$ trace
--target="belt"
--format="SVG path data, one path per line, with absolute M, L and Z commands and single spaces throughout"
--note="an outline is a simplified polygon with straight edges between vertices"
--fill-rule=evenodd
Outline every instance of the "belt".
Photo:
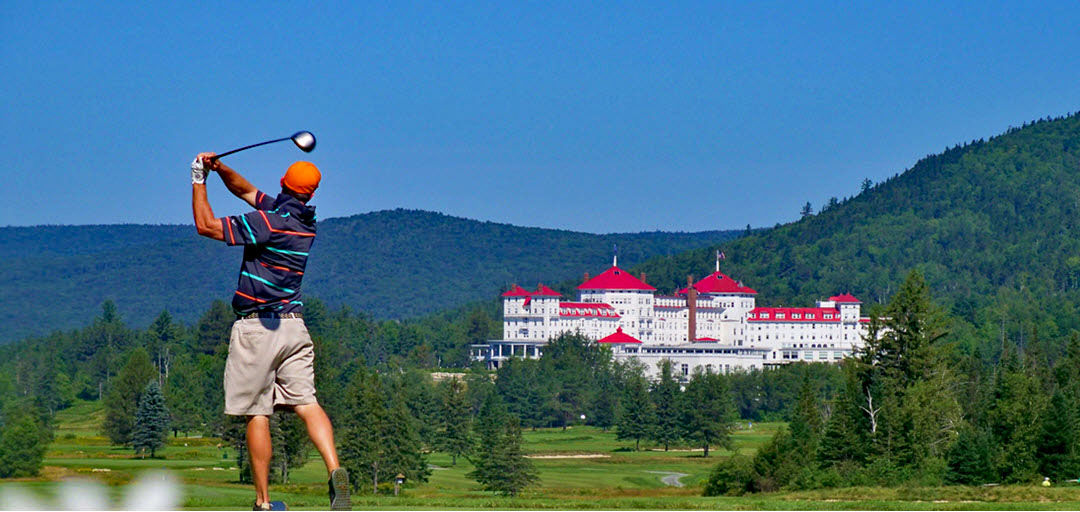
M 302 319 L 303 317 L 302 313 L 297 312 L 289 313 L 258 312 L 257 312 L 246 315 L 237 315 L 237 320 L 255 319 L 260 318 L 286 319 L 291 318 L 298 318 Z

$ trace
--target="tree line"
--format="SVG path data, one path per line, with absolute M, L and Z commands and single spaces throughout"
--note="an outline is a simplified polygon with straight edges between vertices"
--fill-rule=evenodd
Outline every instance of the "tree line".
M 438 450 L 473 463 L 472 477 L 488 489 L 513 495 L 537 479 L 523 452 L 522 429 L 587 425 L 610 430 L 635 448 L 695 447 L 704 452 L 727 446 L 739 420 L 780 420 L 790 424 L 754 456 L 725 458 L 709 481 L 709 493 L 732 493 L 855 484 L 1023 482 L 1045 475 L 1058 481 L 1080 473 L 1076 426 L 1080 411 L 1080 336 L 1072 334 L 1067 343 L 1031 332 L 1022 344 L 1005 336 L 994 355 L 957 341 L 946 312 L 931 302 L 929 288 L 919 272 L 912 272 L 888 305 L 873 315 L 867 345 L 842 365 L 796 364 L 760 371 L 743 371 L 722 375 L 697 370 L 682 384 L 665 363 L 651 381 L 638 364 L 616 361 L 605 347 L 571 333 L 551 340 L 540 360 L 510 359 L 493 372 L 477 367 L 456 369 L 453 378 L 432 377 L 439 360 L 432 349 L 410 337 L 404 324 L 374 321 L 364 315 L 312 306 L 306 317 L 315 342 L 318 397 L 337 427 L 341 455 L 359 491 L 385 492 L 399 473 L 410 483 L 424 482 L 430 474 L 425 454 Z M 18 345 L 0 366 L 0 455 L 6 476 L 34 474 L 52 434 L 53 415 L 78 400 L 102 402 L 106 413 L 102 435 L 142 456 L 167 456 L 162 437 L 197 433 L 221 438 L 236 459 L 241 481 L 248 477 L 242 420 L 224 416 L 221 380 L 232 314 L 223 303 L 214 304 L 194 326 L 179 325 L 165 312 L 146 330 L 128 329 L 108 302 L 99 318 L 87 328 Z M 291 413 L 277 413 L 272 420 L 274 479 L 285 483 L 292 469 L 303 464 L 310 449 L 302 426 Z M 468 326 L 473 315 L 466 315 L 458 326 Z
M 527 467 L 523 458 L 507 455 L 521 452 L 520 429 L 586 424 L 616 430 L 623 439 L 644 440 L 662 445 L 723 446 L 728 422 L 740 416 L 756 419 L 783 419 L 797 392 L 797 373 L 806 371 L 826 380 L 836 380 L 825 367 L 800 365 L 791 371 L 742 373 L 723 377 L 695 373 L 683 392 L 668 366 L 657 383 L 646 382 L 641 367 L 615 362 L 607 349 L 582 337 L 569 334 L 551 342 L 542 360 L 509 360 L 496 372 L 441 358 L 428 340 L 440 335 L 479 340 L 490 338 L 499 327 L 482 307 L 458 316 L 454 321 L 438 319 L 426 324 L 375 320 L 344 308 L 332 311 L 314 299 L 305 310 L 305 320 L 314 338 L 319 399 L 338 427 L 343 460 L 352 461 L 357 486 L 387 484 L 400 472 L 411 482 L 423 481 L 430 474 L 423 454 L 440 449 L 476 464 L 478 481 L 506 471 L 483 469 L 487 460 L 505 460 Z M 136 456 L 167 456 L 165 437 L 195 434 L 223 439 L 223 450 L 236 460 L 240 481 L 250 479 L 242 420 L 223 415 L 222 375 L 233 315 L 227 305 L 216 300 L 194 325 L 182 325 L 164 311 L 144 330 L 128 328 L 112 302 L 103 303 L 101 315 L 89 327 L 13 344 L 10 357 L 0 364 L 0 420 L 5 436 L 15 436 L 0 451 L 26 464 L 18 474 L 35 474 L 51 435 L 54 414 L 80 401 L 101 402 L 106 414 L 101 434 L 115 445 L 129 447 Z M 292 414 L 276 413 L 270 422 L 274 444 L 273 478 L 285 483 L 291 469 L 305 463 L 309 446 L 302 426 Z M 719 422 L 693 403 L 707 399 L 671 399 L 695 394 L 715 396 Z M 440 363 L 456 365 L 460 378 L 435 383 L 430 374 Z M 481 419 L 484 410 L 498 420 Z M 634 396 L 644 386 L 646 399 Z M 659 424 L 645 424 L 654 415 Z
M 788 425 L 753 456 L 733 455 L 716 467 L 705 488 L 707 495 L 858 485 L 970 485 L 1031 482 L 1047 478 L 1053 481 L 1075 480 L 1080 474 L 1080 441 L 1077 430 L 1080 412 L 1080 334 L 1072 333 L 1061 356 L 1033 333 L 1024 346 L 1003 338 L 999 358 L 991 359 L 952 340 L 945 313 L 930 300 L 929 288 L 920 273 L 912 272 L 884 311 L 872 319 L 869 336 L 863 349 L 840 366 L 843 381 L 831 399 L 822 399 L 817 380 L 804 379 Z

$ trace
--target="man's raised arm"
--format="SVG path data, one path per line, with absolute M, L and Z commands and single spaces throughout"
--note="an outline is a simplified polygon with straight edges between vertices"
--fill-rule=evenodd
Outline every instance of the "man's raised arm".
M 197 230 L 200 235 L 220 241 L 224 241 L 224 230 L 221 220 L 216 219 L 209 203 L 206 190 L 205 181 L 207 171 L 204 167 L 206 152 L 197 156 L 191 167 L 192 187 L 193 191 L 192 204 L 193 215 Z
M 217 172 L 221 177 L 223 182 L 229 191 L 239 198 L 245 201 L 253 207 L 256 207 L 256 200 L 258 193 L 258 189 L 254 186 L 242 176 L 230 167 L 219 160 L 213 159 L 214 153 L 210 153 L 203 157 L 206 168 Z

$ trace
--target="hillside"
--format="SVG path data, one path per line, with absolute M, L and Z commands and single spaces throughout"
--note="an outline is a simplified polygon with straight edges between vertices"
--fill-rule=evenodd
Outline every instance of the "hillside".
M 910 169 L 818 214 L 724 244 L 726 255 L 722 270 L 758 290 L 759 305 L 799 305 L 840 292 L 852 292 L 866 303 L 885 302 L 912 268 L 922 270 L 938 301 L 962 322 L 958 327 L 985 342 L 1002 339 L 1002 326 L 1008 339 L 1020 342 L 1058 337 L 1080 327 L 1080 134 L 1080 114 L 1029 123 L 987 140 L 977 140 L 922 159 Z M 647 272 L 652 283 L 665 290 L 685 283 L 686 274 L 704 275 L 714 267 L 712 249 L 704 248 L 654 260 L 634 269 Z
M 425 211 L 395 210 L 322 220 L 304 285 L 305 293 L 336 307 L 344 305 L 384 318 L 407 318 L 458 306 L 469 301 L 492 297 L 514 280 L 524 285 L 565 280 L 603 267 L 609 261 L 613 242 L 619 244 L 621 260 L 633 265 L 657 256 L 731 240 L 743 231 L 684 233 L 659 232 L 599 235 L 469 220 Z M 11 313 L 0 335 L 0 342 L 86 325 L 99 312 L 103 300 L 115 300 L 126 322 L 142 327 L 165 308 L 180 320 L 191 322 L 215 299 L 231 299 L 241 250 L 198 237 L 190 226 L 115 225 L 111 226 L 49 226 L 0 228 L 0 252 L 8 268 L 0 277 L 0 294 L 17 299 L 9 301 Z

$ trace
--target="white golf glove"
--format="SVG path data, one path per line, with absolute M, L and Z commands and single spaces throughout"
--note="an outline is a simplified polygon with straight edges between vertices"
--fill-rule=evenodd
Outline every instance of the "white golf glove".
M 191 174 L 192 184 L 205 184 L 205 180 L 208 172 L 204 167 L 203 161 L 198 157 L 196 157 L 191 164 Z

